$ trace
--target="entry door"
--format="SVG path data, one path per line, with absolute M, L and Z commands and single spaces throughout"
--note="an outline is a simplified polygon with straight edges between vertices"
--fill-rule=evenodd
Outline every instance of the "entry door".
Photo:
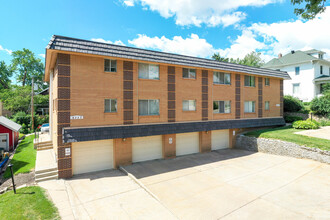
M 8 135 L 6 134 L 0 134 L 0 148 L 2 148 L 6 150 L 8 150 L 8 146 L 9 148 L 8 143 Z

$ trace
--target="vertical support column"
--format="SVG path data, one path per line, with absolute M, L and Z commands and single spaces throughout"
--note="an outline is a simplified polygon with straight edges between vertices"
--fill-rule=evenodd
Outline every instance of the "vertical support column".
M 176 113 L 175 109 L 176 105 L 175 90 L 175 67 L 173 66 L 168 66 L 168 122 L 175 122 L 176 118 Z
M 211 151 L 211 131 L 202 131 L 200 132 L 199 133 L 199 143 L 200 153 L 208 152 Z
M 123 80 L 123 94 L 124 104 L 123 106 L 124 124 L 133 124 L 133 62 L 128 61 L 124 61 L 123 64 L 123 75 L 124 73 Z
M 176 134 L 165 134 L 167 135 L 162 135 L 162 141 L 163 157 L 164 159 L 168 159 L 176 157 Z
M 58 172 L 59 178 L 68 178 L 73 175 L 72 168 L 72 148 L 70 143 L 68 144 L 63 143 L 63 139 L 62 132 L 64 127 L 70 127 L 70 77 L 71 73 L 70 64 L 70 54 L 63 54 L 59 53 L 57 59 L 57 66 L 58 80 L 57 84 L 58 86 L 57 113 L 57 144 Z M 71 152 L 68 154 L 65 152 Z
M 241 78 L 239 74 L 235 74 L 235 117 L 236 119 L 240 119 L 241 117 L 241 82 L 240 78 Z
M 263 86 L 262 81 L 263 83 L 263 79 L 262 77 L 258 77 L 258 117 L 261 118 L 263 117 Z
M 132 164 L 132 138 L 123 138 L 118 139 L 114 139 L 114 167 L 117 168 L 121 165 L 128 165 Z
M 280 83 L 280 116 L 283 116 L 283 107 L 284 109 L 283 100 L 283 81 L 281 78 Z
M 208 71 L 206 70 L 202 70 L 202 120 L 208 120 Z

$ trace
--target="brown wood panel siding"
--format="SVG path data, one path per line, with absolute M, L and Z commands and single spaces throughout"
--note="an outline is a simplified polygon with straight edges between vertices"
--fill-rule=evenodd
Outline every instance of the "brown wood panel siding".
M 133 110 L 133 62 L 128 61 L 124 61 L 123 64 L 123 70 L 124 74 L 123 81 L 123 98 L 124 102 L 123 111 L 123 120 L 124 124 L 133 124 L 133 119 L 134 115 Z
M 168 122 L 175 122 L 175 106 L 176 108 L 175 101 L 176 103 L 175 96 L 175 89 L 176 91 L 175 84 L 175 67 L 171 66 L 168 66 L 167 82 L 168 86 Z
M 258 77 L 258 117 L 261 118 L 263 117 L 263 93 L 262 95 L 263 87 L 263 79 L 262 77 Z
M 59 53 L 57 59 L 57 67 L 58 79 L 57 83 L 58 87 L 56 87 L 58 96 L 57 101 L 57 130 L 56 128 L 57 134 L 57 156 L 58 172 L 59 178 L 68 178 L 72 176 L 72 153 L 71 144 L 63 144 L 63 138 L 62 134 L 63 128 L 70 127 L 70 112 L 71 106 L 70 97 L 71 93 L 70 88 L 71 82 L 70 84 L 71 78 L 71 70 L 70 66 L 71 62 L 71 56 L 68 54 L 63 54 Z M 70 148 L 71 155 L 65 156 L 65 148 Z
M 202 120 L 208 120 L 208 71 L 206 70 L 202 70 L 202 83 L 201 87 L 202 95 Z M 198 103 L 197 106 L 198 108 Z
M 283 107 L 284 109 L 283 100 L 283 80 L 280 80 L 280 116 L 283 116 Z
M 241 117 L 241 78 L 240 74 L 235 74 L 235 104 L 236 102 L 235 107 L 235 117 L 236 119 L 240 119 Z

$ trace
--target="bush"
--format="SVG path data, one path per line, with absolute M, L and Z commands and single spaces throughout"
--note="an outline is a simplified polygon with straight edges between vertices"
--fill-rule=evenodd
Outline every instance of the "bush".
M 311 105 L 310 107 L 313 112 L 318 115 L 329 117 L 330 115 L 330 92 L 319 98 L 314 98 L 311 103 Z
M 323 119 L 319 121 L 320 126 L 330 126 L 330 120 Z
M 291 123 L 295 121 L 303 120 L 303 118 L 299 116 L 284 116 L 285 122 L 287 123 Z
M 319 124 L 316 121 L 308 119 L 304 121 L 303 120 L 297 121 L 294 122 L 292 126 L 294 127 L 292 128 L 299 129 L 317 129 L 319 128 Z
M 17 112 L 16 114 L 12 116 L 12 120 L 17 123 L 21 125 L 22 125 L 21 131 L 20 132 L 24 134 L 26 134 L 34 132 L 36 130 L 37 130 L 38 126 L 49 122 L 49 116 L 47 115 L 34 115 L 34 130 L 31 129 L 31 124 L 32 126 L 31 119 L 31 115 L 24 112 Z
M 286 95 L 285 97 L 284 95 L 284 101 L 283 99 L 284 105 L 284 112 L 297 112 L 304 109 L 304 106 L 302 102 L 298 99 L 294 97 Z

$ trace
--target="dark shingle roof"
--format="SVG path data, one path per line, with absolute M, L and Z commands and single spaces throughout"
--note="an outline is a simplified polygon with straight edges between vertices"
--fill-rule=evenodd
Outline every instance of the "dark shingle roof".
M 218 70 L 223 70 L 232 71 L 251 74 L 260 75 L 290 79 L 289 75 L 286 72 L 268 69 L 223 62 L 219 62 L 214 60 L 189 56 L 168 53 L 149 50 L 117 45 L 84 40 L 54 35 L 48 45 L 46 49 L 50 49 L 81 53 L 115 57 L 127 59 L 131 59 L 177 65 L 192 66 L 190 67 L 208 68 Z

